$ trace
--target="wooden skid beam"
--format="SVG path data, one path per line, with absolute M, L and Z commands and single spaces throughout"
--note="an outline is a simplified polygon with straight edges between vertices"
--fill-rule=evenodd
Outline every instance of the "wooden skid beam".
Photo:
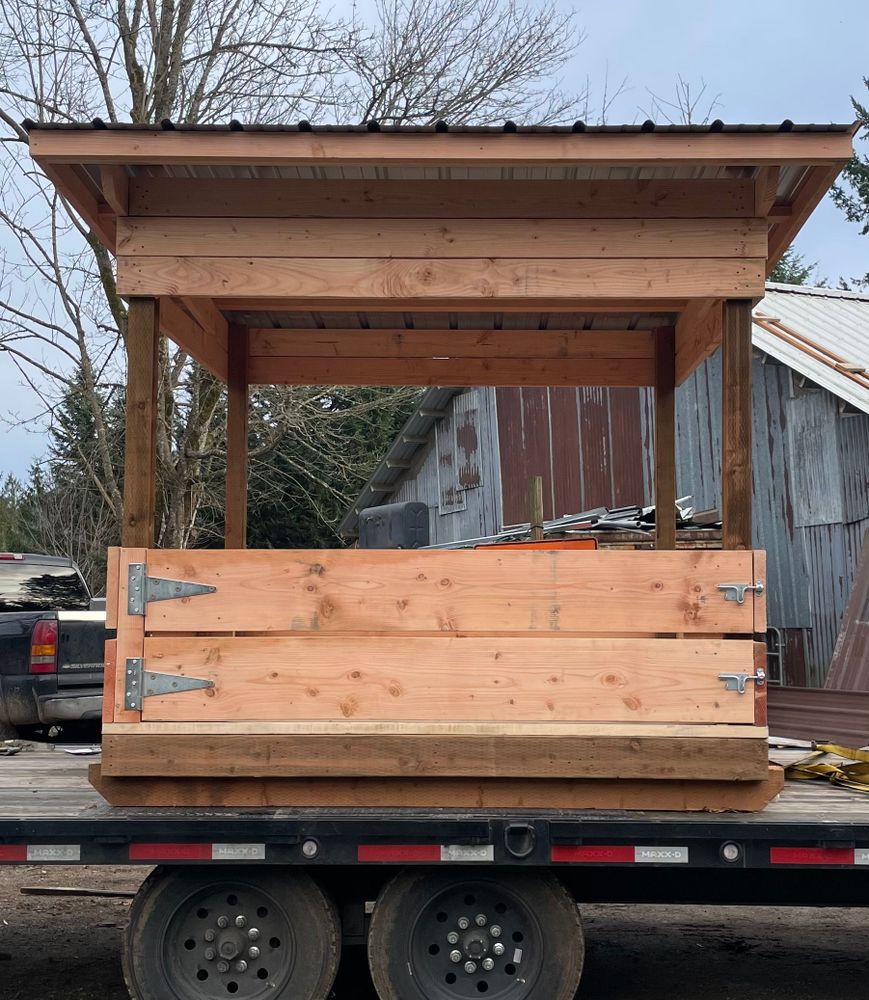
M 586 360 L 522 358 L 500 359 L 496 356 L 491 360 L 460 358 L 423 359 L 335 358 L 327 357 L 281 358 L 260 356 L 249 359 L 249 377 L 252 384 L 338 385 L 386 385 L 553 386 L 557 385 L 648 386 L 654 382 L 654 366 L 650 359 L 599 358 Z
M 284 779 L 210 778 L 119 778 L 102 775 L 100 763 L 89 767 L 90 782 L 111 805 L 135 807 L 298 807 L 369 808 L 434 807 L 452 809 L 528 808 L 549 810 L 568 809 L 621 809 L 661 811 L 760 811 L 784 788 L 783 769 L 770 765 L 766 780 L 755 782 L 580 779 L 370 778 L 288 778 Z
M 358 300 L 379 299 L 422 303 L 433 300 L 479 299 L 480 303 L 497 303 L 501 298 L 530 301 L 568 299 L 575 303 L 586 298 L 632 298 L 640 309 L 645 299 L 713 297 L 749 298 L 763 295 L 766 262 L 763 258 L 581 260 L 496 258 L 452 260 L 283 258 L 154 256 L 140 258 L 118 257 L 118 289 L 124 295 L 167 295 L 254 298 L 273 296 L 310 299 L 312 303 L 336 300 Z
M 753 673 L 753 639 L 717 639 L 575 638 L 558 635 L 522 636 L 413 636 L 389 635 L 225 636 L 158 636 L 145 638 L 145 669 L 162 673 L 212 680 L 214 687 L 145 698 L 142 715 L 144 721 L 229 721 L 246 716 L 263 720 L 406 720 L 581 722 L 708 723 L 754 724 L 754 696 L 725 691 L 719 673 Z M 200 627 L 208 627 L 205 613 Z
M 604 551 L 509 551 L 482 558 L 474 551 L 326 550 L 250 550 L 246 552 L 152 550 L 148 555 L 148 573 L 154 576 L 216 585 L 217 592 L 183 601 L 158 601 L 147 606 L 147 629 L 160 632 L 228 632 L 247 631 L 295 633 L 366 633 L 417 632 L 439 634 L 644 633 L 675 632 L 753 634 L 753 593 L 742 605 L 725 599 L 717 584 L 752 579 L 752 553 L 709 551 L 642 552 Z
M 536 180 L 532 181 L 426 180 L 316 180 L 185 178 L 140 176 L 133 179 L 130 186 L 130 215 L 150 217 L 344 218 L 349 216 L 379 219 L 470 219 L 527 217 L 540 219 L 749 218 L 755 215 L 755 183 L 749 179 L 662 180 Z
M 117 777 L 171 775 L 175 777 L 440 777 L 565 777 L 758 781 L 765 777 L 768 766 L 768 748 L 766 739 L 732 740 L 714 737 L 690 738 L 499 736 L 267 736 L 225 735 L 129 736 L 103 735 L 102 774 Z
M 126 256 L 170 256 L 340 258 L 486 258 L 496 250 L 500 257 L 533 258 L 765 258 L 767 251 L 767 224 L 765 219 L 654 219 L 615 219 L 585 220 L 522 218 L 487 220 L 454 218 L 426 219 L 307 219 L 291 222 L 284 218 L 138 218 L 118 220 L 117 253 Z
M 38 162 L 67 163 L 312 165 L 317 164 L 363 165 L 382 164 L 532 165 L 559 164 L 675 164 L 690 163 L 755 165 L 814 164 L 842 165 L 852 156 L 852 138 L 848 132 L 690 133 L 580 133 L 568 134 L 454 133 L 427 135 L 377 133 L 243 132 L 190 133 L 166 130 L 120 132 L 111 130 L 33 131 L 28 135 L 31 154 Z
M 312 329 L 252 328 L 249 333 L 249 350 L 252 358 L 372 359 L 377 358 L 413 359 L 488 359 L 652 359 L 654 355 L 654 334 L 652 330 L 518 329 L 440 329 L 395 327 L 390 329 Z

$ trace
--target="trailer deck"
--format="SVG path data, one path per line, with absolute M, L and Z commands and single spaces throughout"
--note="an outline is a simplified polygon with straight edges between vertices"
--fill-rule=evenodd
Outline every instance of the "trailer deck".
M 556 865 L 669 865 L 729 868 L 864 866 L 869 872 L 869 797 L 822 782 L 787 782 L 784 791 L 760 813 L 693 813 L 625 811 L 267 808 L 122 808 L 108 805 L 88 783 L 87 766 L 98 758 L 74 756 L 59 748 L 41 748 L 0 760 L 0 862 L 116 864 L 220 860 L 312 865 L 405 864 L 437 862 Z M 721 850 L 726 843 L 736 843 L 741 855 L 734 861 L 726 860 Z M 785 764 L 803 752 L 775 750 L 772 760 Z

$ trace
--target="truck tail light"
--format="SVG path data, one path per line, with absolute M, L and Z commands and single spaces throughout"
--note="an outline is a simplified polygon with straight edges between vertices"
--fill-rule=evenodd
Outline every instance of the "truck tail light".
M 56 669 L 58 630 L 57 621 L 49 619 L 42 619 L 36 623 L 31 636 L 30 661 L 30 674 L 53 673 Z

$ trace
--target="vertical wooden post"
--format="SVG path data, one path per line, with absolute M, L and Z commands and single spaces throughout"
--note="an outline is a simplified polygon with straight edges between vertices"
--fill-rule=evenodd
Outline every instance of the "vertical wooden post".
M 248 364 L 248 331 L 246 327 L 230 324 L 228 340 L 228 385 L 226 454 L 225 548 L 244 548 L 246 544 L 247 512 L 248 447 L 248 422 L 249 400 L 247 368 Z
M 530 538 L 535 541 L 541 541 L 545 538 L 544 519 L 543 480 L 542 476 L 532 476 L 529 481 Z
M 747 300 L 727 300 L 724 305 L 722 349 L 722 506 L 723 548 L 728 549 L 752 549 L 752 384 L 751 302 Z
M 124 485 L 124 515 L 120 543 L 126 547 L 150 548 L 154 546 L 156 474 L 156 435 L 159 331 L 159 300 L 152 298 L 130 298 L 128 309 L 127 332 L 127 374 Z
M 655 494 L 656 516 L 656 549 L 676 549 L 676 445 L 675 422 L 675 382 L 676 338 L 673 326 L 656 329 L 655 336 Z

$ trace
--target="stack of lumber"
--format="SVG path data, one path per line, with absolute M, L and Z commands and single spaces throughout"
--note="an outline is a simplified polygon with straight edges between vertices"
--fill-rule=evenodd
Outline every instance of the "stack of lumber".
M 753 639 L 766 628 L 763 595 L 748 590 L 740 604 L 720 584 L 764 579 L 762 552 L 474 551 L 400 550 L 190 551 L 114 549 L 110 560 L 109 623 L 118 633 L 108 650 L 103 759 L 92 779 L 112 803 L 148 805 L 414 806 L 540 808 L 760 809 L 780 788 L 780 772 L 768 770 L 764 688 L 748 682 L 743 693 L 729 689 L 721 674 L 750 676 L 763 661 L 764 647 Z

